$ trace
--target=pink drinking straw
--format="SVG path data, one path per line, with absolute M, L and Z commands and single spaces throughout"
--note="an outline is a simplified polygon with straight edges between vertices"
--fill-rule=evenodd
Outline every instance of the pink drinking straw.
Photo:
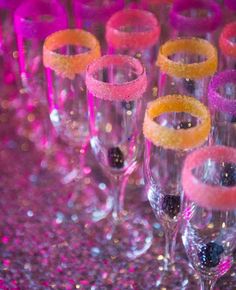
M 50 34 L 58 30 L 63 29 L 67 27 L 67 21 L 65 12 L 63 8 L 57 0 L 48 1 L 44 0 L 31 0 L 22 3 L 17 9 L 14 16 L 15 30 L 17 35 L 17 39 L 19 54 L 19 62 L 21 75 L 23 80 L 27 77 L 37 77 L 34 73 L 41 71 L 42 73 L 42 52 L 43 40 Z M 29 55 L 31 56 L 29 59 Z
M 182 37 L 182 34 L 192 36 L 200 36 L 214 31 L 218 28 L 221 23 L 222 17 L 221 8 L 215 1 L 209 0 L 187 0 L 189 1 L 181 0 L 176 0 L 174 3 L 170 12 L 170 22 L 173 28 L 177 31 L 178 35 L 180 34 Z M 191 11 L 193 9 L 204 9 L 211 15 L 203 17 L 187 16 L 186 17 L 183 13 L 187 11 Z
M 196 169 L 202 166 L 209 160 L 216 162 L 225 163 L 236 163 L 236 149 L 231 147 L 223 146 L 212 146 L 201 148 L 191 153 L 187 157 L 185 161 L 182 173 L 182 184 L 184 192 L 187 198 L 194 202 L 198 205 L 205 208 L 209 209 L 218 210 L 232 210 L 236 208 L 236 186 L 211 185 L 203 182 L 196 177 L 193 172 L 195 168 Z

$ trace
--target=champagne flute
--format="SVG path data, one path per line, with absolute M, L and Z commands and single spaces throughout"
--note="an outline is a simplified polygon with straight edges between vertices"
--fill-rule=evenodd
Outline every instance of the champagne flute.
M 205 1 L 203 0 L 192 0 L 186 1 L 182 0 L 178 0 L 174 2 L 174 3 L 170 12 L 170 21 L 173 31 L 172 37 L 174 38 L 183 36 L 188 37 L 192 36 L 201 38 L 206 39 L 212 43 L 216 43 L 218 40 L 218 28 L 220 27 L 222 19 L 222 14 L 220 5 L 215 2 L 216 1 L 210 0 Z
M 228 184 L 222 183 L 222 175 L 224 175 L 224 169 L 225 165 L 230 163 L 232 167 L 236 168 L 236 149 L 232 147 L 223 146 L 216 145 L 202 148 L 193 152 L 186 158 L 183 169 L 182 176 L 182 184 L 186 201 L 185 202 L 183 217 L 185 221 L 182 237 L 186 252 L 193 267 L 200 277 L 202 290 L 209 289 L 213 289 L 216 282 L 219 278 L 229 271 L 233 264 L 234 259 L 233 255 L 236 245 L 236 216 L 235 212 L 236 206 L 236 178 L 234 184 Z
M 150 247 L 152 240 L 152 233 L 151 228 L 147 221 L 138 214 L 132 214 L 124 209 L 125 193 L 125 184 L 129 176 L 138 165 L 143 152 L 143 141 L 141 129 L 143 104 L 143 97 L 147 84 L 147 79 L 145 69 L 138 60 L 132 57 L 123 55 L 105 55 L 88 66 L 86 74 L 86 84 L 88 88 L 91 138 L 90 140 L 91 146 L 97 160 L 103 169 L 105 174 L 110 177 L 112 190 L 111 193 L 114 197 L 114 205 L 112 215 L 113 220 L 111 230 L 108 226 L 107 238 L 112 241 L 119 252 L 132 259 L 144 253 Z M 133 105 L 128 111 L 125 105 L 129 101 L 133 101 Z
M 69 185 L 75 181 L 75 187 L 68 203 L 76 208 L 80 215 L 80 217 L 86 221 L 98 221 L 102 219 L 110 212 L 112 204 L 107 192 L 99 187 L 95 190 L 95 182 L 92 175 L 88 176 L 92 169 L 86 165 L 86 155 L 90 136 L 89 131 L 88 108 L 86 87 L 85 84 L 85 70 L 88 64 L 100 56 L 100 46 L 98 40 L 90 33 L 83 30 L 73 29 L 67 29 L 53 33 L 46 38 L 43 48 L 43 60 L 46 72 L 50 118 L 56 135 L 61 141 L 61 146 L 55 147 L 53 151 L 48 153 L 48 163 L 53 163 L 53 167 L 59 173 L 61 182 L 66 185 Z
M 143 125 L 144 135 L 146 139 L 145 156 L 145 173 L 147 185 L 148 198 L 155 214 L 164 231 L 165 237 L 165 249 L 164 270 L 158 278 L 156 282 L 156 286 L 170 289 L 174 289 L 184 287 L 189 283 L 188 276 L 190 270 L 182 258 L 177 260 L 176 249 L 176 238 L 180 227 L 181 213 L 182 188 L 180 183 L 182 166 L 185 158 L 188 152 L 203 144 L 207 140 L 210 129 L 210 115 L 206 107 L 197 100 L 192 97 L 180 95 L 170 95 L 159 98 L 148 104 Z M 193 119 L 196 125 L 185 129 L 181 128 L 179 124 Z M 162 116 L 169 115 L 168 118 Z

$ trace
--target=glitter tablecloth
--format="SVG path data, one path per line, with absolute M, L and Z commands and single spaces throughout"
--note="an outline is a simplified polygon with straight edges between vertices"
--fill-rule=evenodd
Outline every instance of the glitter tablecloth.
M 152 247 L 142 256 L 132 261 L 123 257 L 122 252 L 116 250 L 116 245 L 107 242 L 102 235 L 101 229 L 105 227 L 109 219 L 105 219 L 97 223 L 89 224 L 80 219 L 80 214 L 75 206 L 68 203 L 71 191 L 75 190 L 76 182 L 66 185 L 62 185 L 56 173 L 47 167 L 36 167 L 40 162 L 42 155 L 29 140 L 17 134 L 17 124 L 19 124 L 15 110 L 11 104 L 11 98 L 16 91 L 11 88 L 3 88 L 2 93 L 0 115 L 0 133 L 1 137 L 0 152 L 0 239 L 0 289 L 96 289 L 156 289 L 155 281 L 163 268 L 163 233 L 155 219 L 148 202 L 142 202 L 140 197 L 143 190 L 142 186 L 136 187 L 130 187 L 127 197 L 128 207 L 130 198 L 137 201 L 133 207 L 138 210 L 153 223 L 154 238 Z M 235 267 L 231 271 L 232 277 L 223 278 L 228 284 L 224 287 L 221 280 L 221 285 L 218 289 L 236 289 Z M 94 161 L 91 174 L 96 174 L 98 170 Z M 192 285 L 187 289 L 199 289 Z

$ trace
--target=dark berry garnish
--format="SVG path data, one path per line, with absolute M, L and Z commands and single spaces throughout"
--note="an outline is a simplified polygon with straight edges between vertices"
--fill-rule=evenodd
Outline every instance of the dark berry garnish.
M 195 84 L 194 80 L 188 79 L 184 79 L 184 86 L 190 94 L 193 94 L 195 90 Z
M 233 260 L 236 264 L 236 247 L 233 251 L 232 256 L 233 256 Z
M 169 217 L 174 218 L 176 216 L 177 216 L 180 211 L 180 196 L 174 195 L 165 195 L 163 199 L 162 205 L 162 209 Z
M 119 147 L 113 147 L 108 149 L 108 160 L 109 164 L 111 167 L 120 169 L 121 168 L 124 166 L 124 157 L 122 152 Z
M 202 246 L 201 250 L 198 255 L 200 261 L 202 265 L 208 268 L 215 267 L 219 264 L 220 260 L 220 256 L 224 251 L 224 250 L 223 246 L 220 245 L 215 242 L 210 242 L 203 246 Z
M 176 129 L 188 129 L 192 127 L 192 123 L 188 121 L 182 121 L 184 122 L 180 122 L 176 127 Z
M 236 116 L 232 116 L 231 121 L 231 123 L 236 123 Z
M 225 163 L 224 168 L 221 174 L 221 185 L 226 186 L 235 186 L 236 184 L 236 166 L 233 164 L 229 163 Z
M 134 107 L 134 101 L 131 101 L 127 102 L 123 101 L 122 103 L 122 107 L 126 109 L 127 110 L 132 110 Z

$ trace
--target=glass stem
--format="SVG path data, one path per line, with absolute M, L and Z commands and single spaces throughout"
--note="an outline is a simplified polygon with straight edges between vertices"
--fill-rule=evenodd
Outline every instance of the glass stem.
M 168 229 L 166 229 L 165 234 L 165 261 L 164 268 L 165 272 L 173 263 L 174 265 L 175 259 L 175 251 L 176 241 L 177 231 L 174 232 Z
M 123 210 L 124 208 L 125 193 L 127 181 L 128 181 L 128 176 L 124 176 L 120 175 L 122 176 L 115 176 L 113 179 L 113 188 L 114 204 L 113 211 L 112 215 L 115 222 L 117 222 L 121 219 Z
M 214 286 L 216 282 L 217 281 L 208 280 L 204 280 L 202 279 L 201 281 L 200 290 L 213 290 Z

